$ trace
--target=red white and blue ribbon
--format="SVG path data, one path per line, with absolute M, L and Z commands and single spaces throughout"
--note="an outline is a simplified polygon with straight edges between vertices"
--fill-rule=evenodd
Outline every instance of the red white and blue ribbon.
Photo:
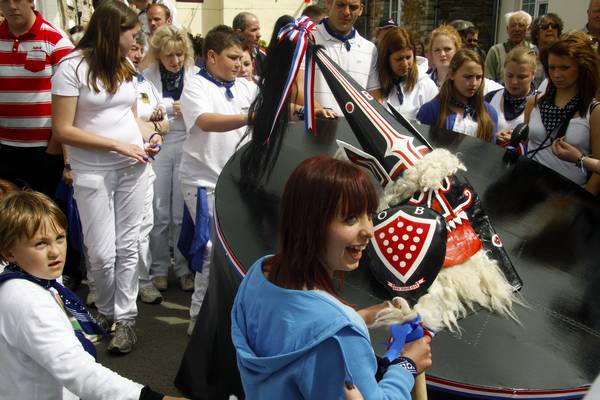
M 314 87 L 315 63 L 310 51 L 306 52 L 310 40 L 314 43 L 314 38 L 311 32 L 316 29 L 314 23 L 308 16 L 304 16 L 284 26 L 278 33 L 278 44 L 285 40 L 289 40 L 296 44 L 290 68 L 283 92 L 277 107 L 271 130 L 268 137 L 270 138 L 272 132 L 279 117 L 293 85 L 296 79 L 303 59 L 305 60 L 304 99 L 305 128 L 307 132 L 316 133 L 315 123 L 314 102 Z

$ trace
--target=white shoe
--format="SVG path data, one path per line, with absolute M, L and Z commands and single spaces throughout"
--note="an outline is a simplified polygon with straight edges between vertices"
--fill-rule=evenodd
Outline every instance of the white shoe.
M 163 297 L 159 291 L 155 286 L 151 284 L 152 285 L 141 287 L 140 286 L 138 295 L 140 299 L 143 303 L 150 304 L 159 304 L 163 301 Z
M 196 322 L 196 318 L 191 318 L 188 326 L 187 333 L 188 336 L 191 336 L 195 327 Z
M 86 298 L 86 306 L 95 308 L 95 304 L 97 296 L 96 293 L 96 289 L 95 285 L 91 284 L 88 284 L 89 291 Z

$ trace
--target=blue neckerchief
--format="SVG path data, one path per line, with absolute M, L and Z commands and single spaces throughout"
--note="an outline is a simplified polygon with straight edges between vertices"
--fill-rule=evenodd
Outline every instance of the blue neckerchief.
M 404 100 L 404 95 L 402 89 L 402 83 L 406 80 L 406 76 L 402 76 L 404 77 L 397 77 L 393 79 L 393 83 L 395 86 L 397 91 L 397 95 L 399 102 L 400 105 L 402 105 Z
M 504 116 L 507 121 L 511 121 L 520 116 L 524 111 L 528 97 L 536 93 L 536 91 L 532 84 L 530 91 L 525 97 L 519 98 L 512 96 L 505 88 L 503 95 L 503 104 Z
M 233 93 L 231 90 L 235 83 L 235 79 L 230 81 L 222 81 L 215 78 L 208 72 L 206 68 L 201 68 L 198 74 L 202 76 L 219 87 L 225 87 L 225 92 L 227 97 L 231 99 L 235 98 L 234 97 Z
M 136 74 L 137 78 L 137 82 L 140 83 L 144 81 L 145 79 L 143 75 L 141 75 L 143 74 L 139 72 Z
M 82 253 L 83 245 L 83 237 L 81 223 L 76 201 L 74 197 L 74 190 L 72 186 L 67 185 L 62 178 L 57 187 L 54 198 L 63 201 L 67 206 L 67 214 L 68 226 L 67 231 L 68 243 L 70 247 Z
M 174 73 L 168 70 L 159 62 L 159 72 L 161 77 L 161 81 L 163 89 L 163 97 L 170 97 L 177 101 L 180 99 L 183 90 L 184 78 L 184 66 L 178 72 Z
M 77 329 L 74 332 L 86 352 L 96 358 L 96 350 L 94 345 L 85 336 L 82 332 L 92 335 L 97 335 L 106 336 L 107 334 L 105 330 L 97 324 L 77 295 L 59 283 L 55 280 L 40 279 L 29 274 L 14 264 L 9 264 L 0 276 L 0 283 L 13 279 L 25 279 L 37 284 L 46 289 L 54 288 L 60 297 L 66 310 L 72 316 L 77 320 L 83 332 Z
M 431 76 L 430 77 L 439 89 L 440 85 L 438 79 L 438 74 L 436 69 L 433 69 L 433 70 L 429 76 Z
M 474 106 L 469 103 L 464 103 L 460 101 L 453 97 L 452 97 L 450 101 L 450 104 L 456 107 L 463 109 L 463 118 L 470 116 L 473 120 L 477 120 L 477 116 Z
M 350 33 L 346 35 L 340 34 L 342 33 L 337 32 L 330 27 L 328 21 L 328 17 L 322 20 L 324 27 L 328 34 L 337 39 L 343 43 L 347 51 L 350 51 L 351 45 L 349 41 L 355 37 L 356 33 L 356 29 L 353 27 Z

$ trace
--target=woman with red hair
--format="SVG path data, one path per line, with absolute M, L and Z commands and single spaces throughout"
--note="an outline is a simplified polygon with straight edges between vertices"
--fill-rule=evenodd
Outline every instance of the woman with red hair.
M 371 215 L 377 208 L 377 195 L 369 177 L 353 164 L 323 156 L 306 159 L 295 169 L 287 182 L 281 201 L 281 208 L 278 251 L 275 255 L 261 258 L 253 266 L 239 288 L 232 311 L 232 338 L 237 352 L 238 364 L 247 399 L 279 398 L 294 399 L 341 399 L 344 394 L 343 388 L 357 388 L 367 399 L 409 399 L 414 382 L 410 369 L 420 372 L 431 365 L 430 339 L 425 337 L 407 344 L 397 362 L 392 362 L 380 381 L 376 381 L 377 364 L 364 319 L 341 298 L 336 287 L 336 277 L 357 268 L 363 252 L 373 234 Z

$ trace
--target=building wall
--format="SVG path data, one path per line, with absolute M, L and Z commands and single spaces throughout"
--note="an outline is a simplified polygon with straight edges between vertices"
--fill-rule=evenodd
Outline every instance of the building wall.
M 462 19 L 471 21 L 480 29 L 479 40 L 481 46 L 486 49 L 493 44 L 493 32 L 490 28 L 494 26 L 493 22 L 495 17 L 493 13 L 495 0 L 463 0 L 459 1 L 453 0 L 438 0 L 438 24 L 442 22 L 450 22 L 457 19 Z
M 275 22 L 281 15 L 288 14 L 296 17 L 300 16 L 302 11 L 307 5 L 303 0 L 205 0 L 204 3 L 197 3 L 177 2 L 178 15 L 177 16 L 179 24 L 195 34 L 199 33 L 205 35 L 210 29 L 216 25 L 221 24 L 231 25 L 235 15 L 242 11 L 249 11 L 255 13 L 258 17 L 261 24 L 261 33 L 263 38 L 268 42 Z
M 564 32 L 580 30 L 587 22 L 587 8 L 590 0 L 548 0 L 548 12 L 553 12 L 560 16 L 564 24 Z M 506 13 L 520 9 L 521 5 L 521 0 L 500 0 L 499 15 L 498 14 L 497 42 L 502 42 L 507 40 L 506 25 L 504 19 Z

